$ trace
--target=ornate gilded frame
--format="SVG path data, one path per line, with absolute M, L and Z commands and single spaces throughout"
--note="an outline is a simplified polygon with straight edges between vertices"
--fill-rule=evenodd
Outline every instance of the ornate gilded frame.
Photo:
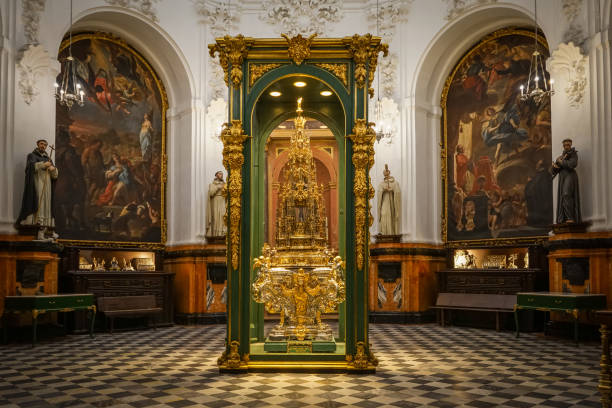
M 168 103 L 167 94 L 164 86 L 156 72 L 151 65 L 142 55 L 139 51 L 130 45 L 124 40 L 110 33 L 98 32 L 91 33 L 87 32 L 72 35 L 72 43 L 85 39 L 102 39 L 106 41 L 111 42 L 124 48 L 134 55 L 147 68 L 153 79 L 160 93 L 162 106 L 161 113 L 162 126 L 161 147 L 161 172 L 160 176 L 161 190 L 161 205 L 160 210 L 161 238 L 160 242 L 109 241 L 58 239 L 60 243 L 71 246 L 102 248 L 127 248 L 153 250 L 157 250 L 164 249 L 167 238 L 166 197 L 167 171 L 166 139 L 167 135 L 167 123 L 166 114 L 168 107 Z M 65 50 L 69 44 L 69 39 L 64 39 L 59 47 L 58 54 Z
M 481 247 L 497 247 L 524 246 L 538 244 L 547 241 L 547 236 L 514 237 L 510 238 L 494 238 L 467 240 L 461 240 L 449 241 L 447 233 L 448 223 L 448 183 L 447 174 L 448 152 L 447 147 L 448 145 L 447 100 L 449 90 L 456 74 L 466 59 L 470 58 L 478 49 L 488 42 L 493 41 L 502 37 L 513 35 L 521 35 L 532 39 L 536 39 L 536 35 L 532 29 L 511 27 L 498 30 L 485 36 L 471 47 L 459 60 L 455 65 L 446 80 L 442 91 L 440 105 L 442 109 L 442 139 L 440 143 L 441 148 L 440 155 L 441 163 L 440 167 L 442 186 L 442 199 L 441 232 L 442 238 L 446 246 L 450 248 Z M 538 33 L 537 38 L 538 43 L 548 49 L 548 44 L 544 36 Z

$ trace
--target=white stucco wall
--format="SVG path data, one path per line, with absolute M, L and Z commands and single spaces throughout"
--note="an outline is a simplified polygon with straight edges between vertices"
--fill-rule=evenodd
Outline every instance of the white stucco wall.
M 402 0 L 408 11 L 395 25 L 393 37 L 387 40 L 398 60 L 393 97 L 399 108 L 400 126 L 392 145 L 376 144 L 376 163 L 370 174 L 375 187 L 381 180 L 385 162 L 401 185 L 403 202 L 402 221 L 403 240 L 411 242 L 440 242 L 441 189 L 440 182 L 440 97 L 444 81 L 460 56 L 487 33 L 509 25 L 531 26 L 533 22 L 533 4 L 532 0 L 498 1 L 475 5 L 451 20 L 446 19 L 451 2 L 444 0 Z M 138 11 L 139 1 L 131 0 L 132 8 L 115 6 L 104 0 L 80 0 L 74 2 L 74 31 L 99 30 L 114 33 L 138 49 L 150 62 L 164 82 L 168 95 L 168 245 L 204 242 L 206 190 L 216 171 L 222 169 L 220 144 L 206 128 L 206 109 L 215 92 L 209 81 L 215 78 L 207 47 L 215 37 L 209 26 L 211 19 L 198 14 L 195 0 L 160 0 L 153 3 L 158 22 Z M 11 225 L 19 210 L 25 157 L 38 138 L 54 139 L 55 110 L 52 89 L 53 78 L 59 67 L 55 59 L 60 42 L 68 29 L 68 1 L 47 0 L 40 15 L 39 42 L 50 55 L 48 73 L 38 81 L 41 93 L 30 106 L 26 104 L 20 94 L 15 71 L 17 53 L 27 42 L 21 17 L 23 6 L 29 1 L 5 0 L 1 3 L 0 56 L 0 142 L 3 175 L 0 179 L 0 188 L 7 193 L 0 198 L 0 233 L 15 233 Z M 612 169 L 608 158 L 612 157 L 612 111 L 609 38 L 610 0 L 583 0 L 576 21 L 582 26 L 588 40 L 588 87 L 582 106 L 572 109 L 565 102 L 563 77 L 556 78 L 558 91 L 552 101 L 553 155 L 559 155 L 562 138 L 572 137 L 580 155 L 579 171 L 584 218 L 594 223 L 593 229 L 612 230 Z M 345 0 L 342 4 L 341 21 L 324 25 L 324 37 L 338 37 L 376 31 L 372 18 L 376 1 Z M 239 9 L 240 16 L 228 32 L 255 37 L 278 37 L 284 28 L 261 21 L 262 3 L 254 0 L 234 0 L 232 6 Z M 553 51 L 562 40 L 568 25 L 560 0 L 539 0 L 538 21 Z M 228 3 L 208 0 L 209 7 Z M 374 235 L 378 229 L 376 221 L 371 229 Z

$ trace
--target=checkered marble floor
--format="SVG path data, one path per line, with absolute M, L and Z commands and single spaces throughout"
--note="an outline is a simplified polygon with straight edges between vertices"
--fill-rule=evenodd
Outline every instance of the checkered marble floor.
M 393 407 L 600 407 L 597 390 L 599 349 L 598 344 L 582 344 L 577 348 L 568 341 L 526 334 L 516 341 L 512 333 L 432 325 L 394 325 L 372 324 L 371 340 L 380 364 L 376 375 L 261 373 L 234 375 L 220 375 L 215 364 L 221 351 L 225 330 L 225 326 L 175 326 L 170 328 L 97 335 L 93 341 L 86 335 L 71 335 L 43 341 L 33 349 L 27 344 L 0 345 L 0 407 L 226 407 Z

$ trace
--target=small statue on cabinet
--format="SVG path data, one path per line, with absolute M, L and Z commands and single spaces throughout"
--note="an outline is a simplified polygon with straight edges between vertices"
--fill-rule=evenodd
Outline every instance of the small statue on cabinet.
M 105 262 L 102 258 L 99 263 L 98 261 L 94 256 L 92 263 L 93 261 L 93 270 L 96 271 L 104 271 L 105 269 Z
M 109 268 L 109 270 L 113 271 L 117 271 L 120 270 L 119 264 L 116 258 L 117 257 L 112 257 L 111 262 Z
M 19 215 L 16 221 L 16 228 L 36 228 L 37 232 L 37 240 L 46 241 L 53 241 L 59 236 L 54 232 L 55 222 L 53 211 L 53 197 L 55 180 L 58 178 L 58 171 L 50 157 L 47 153 L 48 141 L 41 139 L 36 142 L 37 147 L 33 152 L 28 154 L 26 159 L 25 180 L 24 188 L 21 207 Z M 51 148 L 53 152 L 53 146 Z
M 454 257 L 454 268 L 469 269 L 476 268 L 476 263 L 475 256 L 467 250 L 458 250 Z
M 123 257 L 123 265 L 122 270 L 125 271 L 134 271 L 134 269 L 131 264 L 126 261 L 125 257 Z
M 225 237 L 226 233 L 226 226 L 224 218 L 226 211 L 226 207 L 225 190 L 226 184 L 223 178 L 223 174 L 220 170 L 215 173 L 215 178 L 209 186 L 208 193 L 208 202 L 206 220 L 206 237 L 210 239 L 211 238 L 216 241 L 214 238 Z
M 528 250 L 525 254 L 524 259 L 524 268 L 529 268 L 529 254 Z
M 507 259 L 507 261 L 506 268 L 511 269 L 518 269 L 518 265 L 517 267 L 516 262 L 518 259 L 518 254 L 510 254 Z
M 557 215 L 556 220 L 557 224 L 574 223 L 581 223 L 581 217 L 578 176 L 575 170 L 577 166 L 578 160 L 577 152 L 572 145 L 572 139 L 565 139 L 563 142 L 563 153 L 556 159 L 552 165 L 551 172 L 553 178 L 559 174 L 559 179 L 557 201 Z

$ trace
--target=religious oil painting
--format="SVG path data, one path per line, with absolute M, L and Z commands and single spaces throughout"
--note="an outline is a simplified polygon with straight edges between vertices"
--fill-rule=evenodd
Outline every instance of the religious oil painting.
M 461 241 L 495 239 L 530 238 L 546 235 L 553 221 L 552 180 L 549 170 L 551 163 L 551 130 L 550 97 L 537 101 L 521 98 L 521 85 L 527 82 L 532 54 L 535 46 L 546 60 L 549 54 L 545 40 L 532 32 L 516 29 L 506 29 L 487 36 L 465 54 L 451 73 L 442 96 L 445 164 L 443 173 L 445 224 L 443 230 L 445 241 Z
M 93 241 L 102 245 L 128 244 L 140 245 L 144 243 L 162 245 L 165 240 L 164 188 L 165 176 L 165 114 L 167 102 L 163 86 L 148 62 L 134 49 L 120 39 L 101 33 L 73 35 L 72 49 L 75 65 L 75 80 L 85 92 L 83 106 L 73 105 L 71 110 L 57 104 L 56 108 L 57 116 L 55 161 L 61 174 L 56 184 L 54 205 L 57 231 L 61 239 L 76 243 Z M 59 59 L 62 64 L 62 70 L 66 69 L 66 57 L 70 54 L 66 40 L 60 49 Z

